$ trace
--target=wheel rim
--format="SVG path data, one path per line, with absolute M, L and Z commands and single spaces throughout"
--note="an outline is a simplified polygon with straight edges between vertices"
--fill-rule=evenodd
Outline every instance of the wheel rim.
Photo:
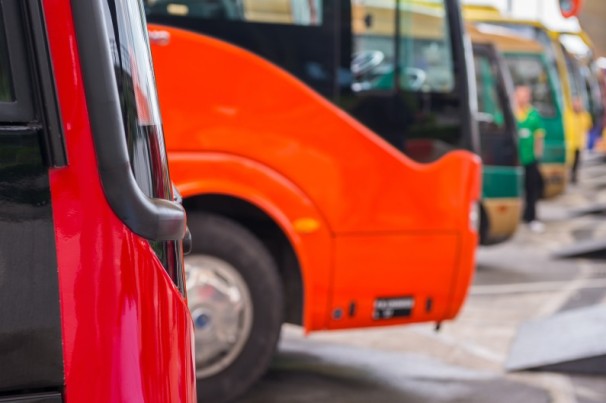
M 195 354 L 197 377 L 202 378 L 212 376 L 232 364 L 242 351 L 251 331 L 253 319 L 253 308 L 249 290 L 244 280 L 238 271 L 229 263 L 222 259 L 207 255 L 192 255 L 186 257 L 185 264 L 187 276 L 187 287 L 189 306 L 195 328 L 195 341 L 196 345 Z

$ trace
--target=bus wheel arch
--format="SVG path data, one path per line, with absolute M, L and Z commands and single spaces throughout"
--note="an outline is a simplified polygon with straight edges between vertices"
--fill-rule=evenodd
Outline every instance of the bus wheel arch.
M 270 253 L 278 269 L 285 298 L 284 322 L 303 326 L 304 283 L 301 264 L 298 255 L 288 234 L 269 213 L 253 203 L 240 197 L 224 194 L 212 193 L 192 196 L 186 198 L 183 203 L 188 213 L 196 212 L 214 215 L 227 218 L 237 223 L 248 230 L 260 241 Z

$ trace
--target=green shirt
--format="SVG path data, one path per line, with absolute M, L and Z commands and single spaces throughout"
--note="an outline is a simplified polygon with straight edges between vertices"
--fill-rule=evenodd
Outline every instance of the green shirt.
M 536 139 L 544 136 L 544 129 L 543 122 L 541 117 L 535 108 L 531 107 L 527 110 L 517 115 L 519 146 L 519 151 L 520 163 L 523 165 L 528 165 L 538 160 L 535 154 L 535 145 Z

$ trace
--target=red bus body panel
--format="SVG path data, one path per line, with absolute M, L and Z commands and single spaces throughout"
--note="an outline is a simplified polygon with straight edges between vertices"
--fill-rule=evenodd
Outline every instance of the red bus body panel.
M 63 341 L 65 377 L 65 401 L 73 402 L 196 402 L 195 375 L 192 352 L 193 328 L 185 300 L 175 287 L 148 243 L 134 234 L 114 215 L 105 198 L 98 173 L 80 68 L 70 4 L 64 0 L 43 0 L 51 53 L 64 127 L 69 167 L 51 170 L 51 190 L 57 250 Z
M 226 194 L 246 200 L 263 210 L 280 225 L 293 244 L 301 267 L 304 284 L 304 325 L 307 331 L 443 320 L 454 317 L 463 303 L 473 273 L 477 233 L 470 225 L 470 208 L 480 195 L 480 160 L 467 151 L 454 151 L 432 164 L 418 164 L 410 160 L 340 109 L 279 68 L 244 50 L 205 36 L 167 27 L 150 25 L 150 31 L 165 31 L 171 37 L 152 45 L 152 49 L 173 180 L 185 197 L 204 194 Z M 409 317 L 377 321 L 373 319 L 373 304 L 377 297 L 413 296 L 418 305 Z M 319 223 L 318 230 L 300 231 L 295 222 L 308 217 Z M 352 302 L 356 305 L 354 314 L 346 314 Z M 431 309 L 424 308 L 429 297 Z

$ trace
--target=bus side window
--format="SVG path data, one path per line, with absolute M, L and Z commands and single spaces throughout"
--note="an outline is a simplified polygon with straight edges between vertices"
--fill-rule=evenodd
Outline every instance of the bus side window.
M 450 93 L 454 88 L 453 56 L 444 3 L 436 2 L 434 7 L 421 6 L 411 1 L 393 1 L 380 3 L 365 1 L 352 3 L 352 28 L 354 35 L 352 63 L 352 72 L 355 78 L 351 89 L 356 92 L 368 90 L 393 90 L 397 84 L 402 90 L 415 92 L 419 91 L 443 93 Z M 396 65 L 400 76 L 395 78 Z
M 488 58 L 481 56 L 476 56 L 475 61 L 476 76 L 478 93 L 478 111 L 484 119 L 480 120 L 481 133 L 483 127 L 492 131 L 503 129 L 505 125 L 504 116 L 497 89 L 497 76 L 493 66 Z
M 372 90 L 393 90 L 395 86 L 395 40 L 396 30 L 395 21 L 396 17 L 395 0 L 391 5 L 380 7 L 370 7 L 361 2 L 352 4 L 352 21 L 353 43 L 351 69 L 353 77 L 352 90 L 356 92 Z
M 323 20 L 323 0 L 193 0 L 146 0 L 147 8 L 156 13 L 177 16 L 185 16 L 212 19 L 238 20 L 252 22 L 314 26 L 321 25 Z

